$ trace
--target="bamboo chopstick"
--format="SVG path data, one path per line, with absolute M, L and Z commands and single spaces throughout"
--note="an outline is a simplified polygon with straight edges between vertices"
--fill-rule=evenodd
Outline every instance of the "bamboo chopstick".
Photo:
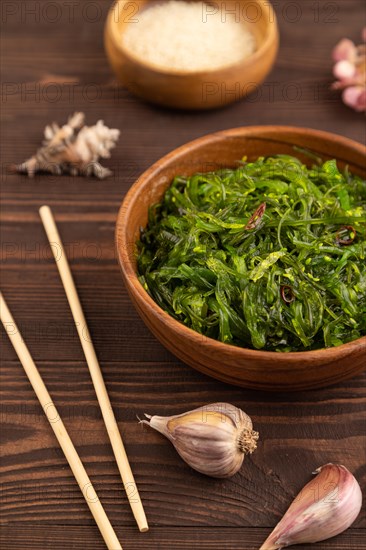
M 134 516 L 140 531 L 144 532 L 148 530 L 148 525 L 143 507 L 129 462 L 116 421 L 97 358 L 74 282 L 63 245 L 51 210 L 48 206 L 42 206 L 39 211 L 56 263 L 67 297 L 90 372 L 92 380 L 113 450 L 126 493 Z
M 0 314 L 1 320 L 22 365 L 43 409 L 61 447 L 79 486 L 107 546 L 109 550 L 122 550 L 120 543 L 89 478 L 87 473 L 69 436 L 67 431 L 35 364 L 1 292 L 0 293 Z

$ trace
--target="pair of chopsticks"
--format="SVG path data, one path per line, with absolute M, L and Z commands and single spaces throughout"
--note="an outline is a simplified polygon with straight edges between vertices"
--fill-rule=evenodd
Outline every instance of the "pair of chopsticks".
M 126 493 L 134 516 L 141 532 L 148 531 L 148 524 L 130 465 L 115 418 L 86 322 L 62 242 L 55 223 L 51 210 L 48 206 L 42 206 L 39 211 L 49 242 L 51 246 L 72 313 L 89 369 L 100 407 Z M 0 308 L 1 320 L 32 386 L 56 436 L 106 544 L 109 550 L 118 550 L 122 548 L 111 524 L 97 496 L 92 484 L 42 379 L 27 347 L 0 291 Z

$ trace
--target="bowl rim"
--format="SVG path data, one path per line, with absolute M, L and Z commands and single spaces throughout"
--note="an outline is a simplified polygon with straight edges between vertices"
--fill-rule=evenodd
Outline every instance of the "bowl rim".
M 262 140 L 266 137 L 262 134 L 268 133 L 272 134 L 274 129 L 280 134 L 279 138 L 287 134 L 299 133 L 317 137 L 324 140 L 330 140 L 344 146 L 350 147 L 362 155 L 366 155 L 366 147 L 360 143 L 346 137 L 326 131 L 300 127 L 276 125 L 256 126 L 238 127 L 204 135 L 180 146 L 162 157 L 145 170 L 129 189 L 122 202 L 117 216 L 115 232 L 115 245 L 119 265 L 125 280 L 125 284 L 129 294 L 138 294 L 140 298 L 156 316 L 163 320 L 179 336 L 187 338 L 204 347 L 215 347 L 218 352 L 234 354 L 239 358 L 274 361 L 284 357 L 288 363 L 298 363 L 300 358 L 307 363 L 323 359 L 332 360 L 346 355 L 350 352 L 366 346 L 366 335 L 350 342 L 333 347 L 304 351 L 281 352 L 251 349 L 237 346 L 219 341 L 201 334 L 188 327 L 171 316 L 158 305 L 151 297 L 140 282 L 130 259 L 130 252 L 134 253 L 136 243 L 127 243 L 125 229 L 128 224 L 130 212 L 140 191 L 146 186 L 148 181 L 166 165 L 173 160 L 185 155 L 190 148 L 216 141 L 229 137 L 249 137 L 259 133 Z M 338 159 L 347 163 L 347 159 Z
M 276 44 L 276 52 L 278 47 L 279 35 L 277 17 L 274 9 L 271 3 L 265 0 L 254 0 L 255 4 L 260 4 L 261 8 L 265 10 L 266 14 L 272 18 L 268 23 L 265 36 L 260 46 L 250 55 L 242 60 L 220 68 L 203 70 L 189 71 L 174 69 L 170 70 L 147 63 L 131 53 L 122 45 L 122 40 L 116 39 L 116 34 L 117 24 L 114 18 L 114 10 L 118 8 L 119 4 L 128 0 L 116 0 L 116 2 L 110 7 L 105 24 L 105 34 L 109 33 L 114 45 L 121 55 L 126 57 L 132 63 L 141 68 L 146 69 L 158 75 L 172 76 L 177 77 L 203 77 L 207 75 L 211 76 L 215 74 L 227 72 L 239 67 L 245 68 L 249 62 L 254 63 L 258 62 L 268 50 L 272 44 Z

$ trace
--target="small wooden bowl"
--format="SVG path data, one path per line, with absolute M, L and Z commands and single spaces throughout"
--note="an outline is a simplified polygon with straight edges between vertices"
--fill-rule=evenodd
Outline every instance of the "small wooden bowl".
M 140 284 L 136 272 L 136 242 L 139 238 L 140 228 L 146 226 L 149 205 L 158 202 L 176 175 L 190 175 L 196 172 L 236 166 L 236 161 L 245 154 L 250 159 L 279 153 L 294 154 L 309 165 L 309 159 L 293 152 L 293 145 L 313 150 L 325 159 L 336 158 L 341 169 L 347 164 L 352 172 L 365 177 L 365 148 L 360 144 L 340 136 L 316 130 L 276 126 L 261 126 L 235 129 L 208 135 L 178 148 L 157 162 L 140 177 L 128 192 L 121 207 L 116 224 L 116 241 L 118 257 L 127 290 L 138 312 L 145 323 L 165 347 L 187 364 L 210 376 L 239 386 L 263 390 L 300 390 L 321 387 L 342 381 L 362 371 L 366 365 L 366 336 L 352 342 L 337 347 L 312 351 L 284 353 L 253 350 L 233 346 L 202 336 L 171 317 L 156 304 Z
M 234 11 L 245 23 L 256 39 L 257 48 L 253 55 L 241 62 L 219 70 L 196 72 L 162 71 L 140 61 L 129 54 L 122 45 L 122 34 L 129 24 L 137 24 L 139 14 L 151 0 L 140 0 L 134 3 L 127 0 L 118 0 L 108 14 L 105 27 L 105 47 L 108 59 L 120 82 L 138 96 L 148 101 L 170 107 L 185 109 L 209 109 L 219 107 L 237 100 L 255 90 L 264 79 L 273 65 L 278 48 L 278 30 L 274 10 L 266 0 L 228 0 L 224 2 L 224 8 L 227 12 Z

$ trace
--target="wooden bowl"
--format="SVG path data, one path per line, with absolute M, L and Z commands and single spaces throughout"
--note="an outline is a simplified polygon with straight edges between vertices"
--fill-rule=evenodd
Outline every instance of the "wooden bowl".
M 119 81 L 139 97 L 151 102 L 170 107 L 185 109 L 208 109 L 222 106 L 237 100 L 255 90 L 264 79 L 273 65 L 278 47 L 278 30 L 274 10 L 266 0 L 228 0 L 223 3 L 225 11 L 234 10 L 253 34 L 256 40 L 257 48 L 253 55 L 241 62 L 219 70 L 199 72 L 163 71 L 140 61 L 129 54 L 122 45 L 122 34 L 129 24 L 137 24 L 139 14 L 151 0 L 140 0 L 134 3 L 127 0 L 118 0 L 108 14 L 105 27 L 105 47 L 108 59 Z
M 352 172 L 365 177 L 365 149 L 362 145 L 343 137 L 321 131 L 292 127 L 270 126 L 258 126 L 228 130 L 202 137 L 175 150 L 157 162 L 136 181 L 127 194 L 120 209 L 116 226 L 116 242 L 118 257 L 124 281 L 131 299 L 144 322 L 163 345 L 184 362 L 202 372 L 223 381 L 244 387 L 265 390 L 300 390 L 321 387 L 339 382 L 360 372 L 366 366 L 366 336 L 349 343 L 337 347 L 312 351 L 286 353 L 261 351 L 237 347 L 205 337 L 185 326 L 170 316 L 157 305 L 140 284 L 136 272 L 136 242 L 139 238 L 140 228 L 146 226 L 149 205 L 158 202 L 176 175 L 190 175 L 196 172 L 235 166 L 235 162 L 245 154 L 251 161 L 262 155 L 266 156 L 279 153 L 294 154 L 309 165 L 309 159 L 293 152 L 293 145 L 313 150 L 325 159 L 336 158 L 341 169 L 347 164 Z

